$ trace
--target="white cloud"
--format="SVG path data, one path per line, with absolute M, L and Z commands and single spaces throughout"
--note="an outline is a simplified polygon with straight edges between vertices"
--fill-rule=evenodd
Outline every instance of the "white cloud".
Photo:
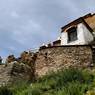
M 19 18 L 19 14 L 15 11 L 13 11 L 12 13 L 11 11 L 11 16 L 14 18 Z

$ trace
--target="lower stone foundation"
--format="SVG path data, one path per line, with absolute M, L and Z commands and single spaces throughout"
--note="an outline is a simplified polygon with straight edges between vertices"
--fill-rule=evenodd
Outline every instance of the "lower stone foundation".
M 45 75 L 47 73 L 52 72 L 50 71 L 55 71 L 66 68 L 71 67 L 75 67 L 73 66 L 81 68 L 82 66 L 82 68 L 89 67 L 92 63 L 92 51 L 91 46 L 56 46 L 58 47 L 53 47 L 41 49 L 37 55 L 37 58 L 35 64 L 36 64 L 35 69 L 36 71 L 35 72 L 38 77 Z
M 39 52 L 31 54 L 30 52 L 28 56 L 28 53 L 25 53 L 24 56 L 26 57 L 21 57 L 20 59 L 15 62 L 12 62 L 5 65 L 0 65 L 0 85 L 5 84 L 15 83 L 15 82 L 19 80 L 24 81 L 36 80 L 35 79 L 35 78 L 42 77 L 44 75 L 45 75 L 50 72 L 55 71 L 66 68 L 75 67 L 82 68 L 86 68 L 91 66 L 95 61 L 95 58 L 94 61 L 93 63 L 93 60 L 92 56 L 94 56 L 95 57 L 95 55 L 93 55 L 95 53 L 92 48 L 92 47 L 88 45 L 86 46 L 57 46 L 45 48 L 39 50 Z

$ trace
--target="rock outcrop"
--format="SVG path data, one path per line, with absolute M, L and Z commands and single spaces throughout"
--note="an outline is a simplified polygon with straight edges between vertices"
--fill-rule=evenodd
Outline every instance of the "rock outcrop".
M 16 62 L 12 62 L 6 65 L 0 65 L 0 85 L 5 85 L 17 82 L 18 81 L 28 81 L 33 80 L 31 79 L 35 76 L 32 76 L 32 72 L 33 73 L 31 69 L 28 65 L 21 63 Z
M 16 59 L 14 55 L 9 55 L 6 60 L 6 63 L 10 63 L 14 61 L 16 61 Z

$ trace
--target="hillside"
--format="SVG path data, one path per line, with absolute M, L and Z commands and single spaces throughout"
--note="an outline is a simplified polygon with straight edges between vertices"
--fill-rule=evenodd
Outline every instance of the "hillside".
M 32 83 L 28 82 L 20 82 L 20 81 L 13 85 L 9 86 L 1 87 L 0 90 L 0 95 L 95 95 L 95 69 L 91 70 L 92 69 L 83 69 L 85 70 L 81 69 L 79 70 L 76 68 L 73 68 L 69 69 L 64 69 L 66 70 L 55 72 L 57 73 L 51 72 L 50 74 L 46 75 Z
M 95 95 L 95 68 L 93 58 L 93 51 L 92 47 L 88 45 L 84 45 L 84 46 L 79 45 L 77 46 L 55 46 L 41 49 L 37 52 L 36 53 L 29 51 L 30 52 L 25 51 L 21 53 L 20 57 L 16 58 L 15 57 L 14 55 L 9 55 L 6 60 L 6 63 L 0 65 L 0 95 Z

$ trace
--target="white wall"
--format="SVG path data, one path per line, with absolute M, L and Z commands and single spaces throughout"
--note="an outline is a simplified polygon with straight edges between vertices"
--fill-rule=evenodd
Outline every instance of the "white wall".
M 84 24 L 80 23 L 79 25 L 78 23 L 77 30 L 77 38 L 79 38 L 75 41 L 71 41 L 73 42 L 68 43 L 68 33 L 66 32 L 62 32 L 61 35 L 61 45 L 84 45 L 88 44 L 94 40 L 94 38 L 92 34 L 91 33 Z

